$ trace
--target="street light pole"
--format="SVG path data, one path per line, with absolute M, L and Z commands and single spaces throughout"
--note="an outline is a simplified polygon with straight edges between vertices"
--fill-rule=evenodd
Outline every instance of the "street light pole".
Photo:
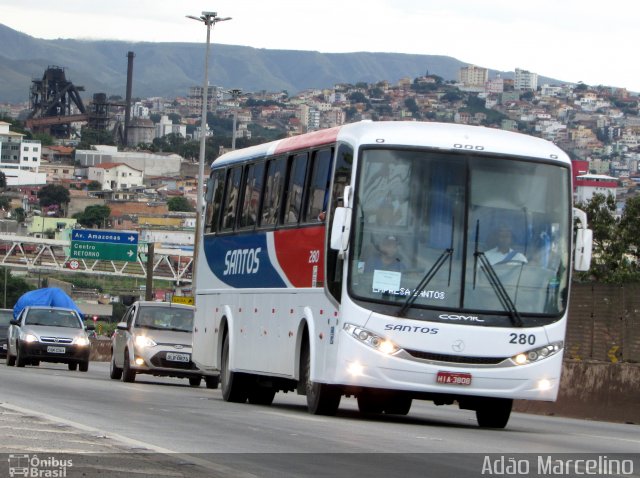
M 210 44 L 210 36 L 211 30 L 217 22 L 230 20 L 230 17 L 221 18 L 217 16 L 217 12 L 203 12 L 199 17 L 187 15 L 188 18 L 204 23 L 207 29 L 206 40 L 206 49 L 204 65 L 204 74 L 202 98 L 201 133 L 200 140 L 199 165 L 197 183 L 197 206 L 194 245 L 192 275 L 192 284 L 195 284 L 198 256 L 198 250 L 200 246 L 200 232 L 204 226 L 203 222 L 204 196 L 204 171 L 206 142 L 207 122 L 208 100 L 208 68 Z

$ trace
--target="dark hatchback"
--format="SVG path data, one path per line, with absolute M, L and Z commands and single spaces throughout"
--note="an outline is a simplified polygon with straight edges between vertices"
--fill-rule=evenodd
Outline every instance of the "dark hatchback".
M 7 357 L 7 348 L 8 330 L 10 323 L 10 321 L 13 317 L 13 311 L 10 309 L 0 309 L 0 357 Z

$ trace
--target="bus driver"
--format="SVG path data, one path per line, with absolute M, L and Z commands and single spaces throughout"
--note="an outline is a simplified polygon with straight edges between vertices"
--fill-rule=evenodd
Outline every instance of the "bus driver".
M 522 253 L 518 252 L 511 248 L 512 242 L 512 232 L 507 226 L 500 226 L 497 231 L 497 246 L 483 253 L 491 265 L 496 265 L 510 263 L 519 263 L 524 264 L 528 262 L 526 258 Z

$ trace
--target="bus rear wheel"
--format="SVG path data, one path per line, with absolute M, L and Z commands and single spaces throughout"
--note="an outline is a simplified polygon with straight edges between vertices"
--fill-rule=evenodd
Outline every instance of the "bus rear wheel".
M 479 426 L 483 428 L 505 428 L 509 420 L 513 403 L 513 399 L 489 398 L 480 400 L 476 407 L 476 417 Z
M 274 399 L 276 391 L 273 387 L 260 386 L 259 384 L 253 384 L 252 388 L 248 393 L 248 400 L 250 404 L 263 405 L 271 405 Z
M 229 335 L 227 334 L 223 340 L 221 367 L 220 378 L 223 399 L 228 402 L 245 403 L 248 397 L 248 391 L 245 377 L 241 374 L 230 371 L 229 362 L 230 345 L 229 344 Z
M 302 363 L 301 371 L 305 374 L 300 378 L 304 381 L 308 410 L 311 414 L 331 416 L 335 415 L 338 409 L 342 393 L 339 387 L 332 385 L 313 382 L 310 379 L 310 348 L 308 342 L 303 350 L 301 359 Z

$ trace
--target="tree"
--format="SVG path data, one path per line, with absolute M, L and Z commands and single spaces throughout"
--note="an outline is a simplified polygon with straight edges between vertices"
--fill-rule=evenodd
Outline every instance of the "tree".
M 25 293 L 34 289 L 25 280 L 19 277 L 13 277 L 10 270 L 7 270 L 5 275 L 5 270 L 0 268 L 0 290 L 3 294 L 6 286 L 6 304 L 2 303 L 4 308 L 12 308 L 20 297 Z M 6 276 L 6 285 L 5 282 L 5 278 Z
M 63 186 L 52 184 L 46 184 L 38 193 L 39 202 L 42 207 L 45 207 L 53 205 L 61 206 L 69 203 L 70 198 L 69 191 Z
M 9 198 L 5 196 L 1 196 L 3 197 L 0 197 L 0 209 L 9 209 L 10 207 L 11 202 Z
M 90 191 L 98 191 L 102 189 L 102 185 L 99 181 L 93 180 L 88 183 L 87 188 Z
M 183 196 L 177 196 L 172 198 L 167 201 L 167 206 L 169 211 L 173 211 L 192 212 L 195 210 L 191 204 L 188 199 Z
M 589 227 L 593 232 L 593 254 L 590 272 L 576 275 L 580 278 L 590 278 L 600 282 L 615 283 L 622 283 L 634 281 L 640 281 L 640 270 L 638 266 L 638 246 L 640 239 L 634 235 L 640 233 L 640 198 L 636 197 L 629 200 L 620 220 L 616 219 L 616 202 L 612 195 L 595 194 L 587 204 L 579 204 L 578 207 L 587 213 Z
M 626 253 L 634 258 L 634 262 L 636 269 L 640 264 L 640 196 L 635 196 L 627 200 L 618 225 L 619 234 L 625 248 Z
M 408 98 L 406 99 L 405 100 L 405 105 L 413 115 L 416 118 L 420 118 L 420 109 L 416 102 L 415 98 Z
M 6 188 L 7 185 L 6 176 L 4 172 L 0 171 L 0 189 L 2 189 Z
M 83 212 L 74 214 L 74 218 L 84 227 L 91 228 L 95 226 L 100 227 L 104 227 L 108 218 L 109 218 L 111 211 L 109 207 L 104 205 L 90 205 L 92 206 L 87 206 Z
M 24 209 L 25 208 L 19 207 L 15 209 L 14 210 L 14 215 L 17 223 L 22 223 L 26 217 L 26 213 Z
M 43 146 L 50 146 L 55 144 L 55 138 L 52 136 L 46 133 L 33 133 L 31 139 L 35 140 L 39 140 Z

